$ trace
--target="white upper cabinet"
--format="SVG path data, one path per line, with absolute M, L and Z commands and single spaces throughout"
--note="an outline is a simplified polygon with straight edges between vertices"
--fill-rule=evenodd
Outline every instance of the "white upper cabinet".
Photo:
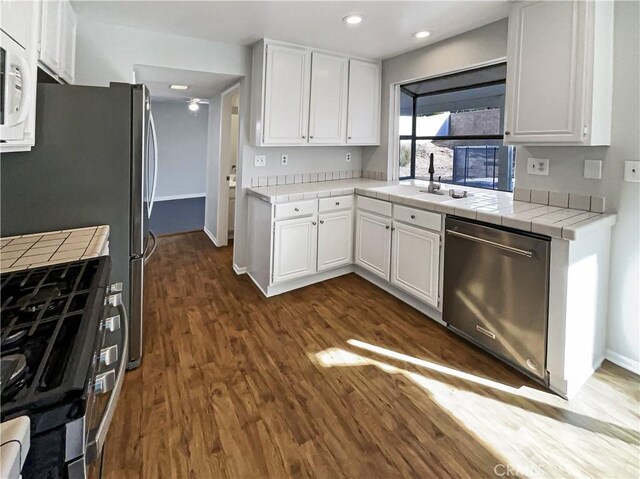
M 570 1 L 523 3 L 513 5 L 509 20 L 508 61 L 506 99 L 505 144 L 520 144 L 609 145 L 611 133 L 613 15 L 613 1 Z
M 348 71 L 349 60 L 345 57 L 316 52 L 312 52 L 311 88 L 309 131 L 309 143 L 324 144 L 338 144 L 346 142 Z
M 42 2 L 42 16 L 39 59 L 41 64 L 50 74 L 63 80 L 67 83 L 73 84 L 75 80 L 75 61 L 77 22 L 76 15 L 68 1 L 53 0 Z
M 0 28 L 27 51 L 34 47 L 33 29 L 37 24 L 37 14 L 36 9 L 38 5 L 32 2 L 9 0 L 0 0 Z
M 342 54 L 315 50 L 307 47 L 263 40 L 253 47 L 251 111 L 252 122 L 251 141 L 255 146 L 342 145 L 366 145 L 379 144 L 380 102 L 380 63 L 352 59 Z
M 379 144 L 380 110 L 380 64 L 351 59 L 349 67 L 349 91 L 348 114 L 347 144 L 370 145 Z
M 294 144 L 303 144 L 307 142 L 309 102 L 310 52 L 304 48 L 276 45 L 268 45 L 266 53 L 265 85 L 264 90 L 264 136 L 263 141 L 265 145 Z

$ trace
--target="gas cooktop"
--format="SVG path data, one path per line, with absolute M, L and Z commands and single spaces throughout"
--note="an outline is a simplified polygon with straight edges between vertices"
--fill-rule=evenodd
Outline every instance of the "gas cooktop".
M 105 294 L 109 279 L 110 261 L 108 257 L 100 257 L 0 275 L 1 320 L 0 339 L 1 360 L 0 399 L 1 421 L 24 414 L 31 415 L 33 428 L 39 429 L 51 427 L 65 418 L 83 412 L 72 409 L 82 409 L 77 400 L 86 396 L 89 385 L 88 377 L 90 373 L 103 311 Z M 48 419 L 34 424 L 34 418 L 44 410 Z M 56 407 L 63 407 L 55 413 Z

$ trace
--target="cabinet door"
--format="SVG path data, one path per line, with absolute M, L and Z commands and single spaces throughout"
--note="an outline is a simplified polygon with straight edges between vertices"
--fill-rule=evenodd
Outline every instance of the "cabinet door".
M 351 210 L 339 212 L 322 214 L 319 216 L 318 237 L 318 271 L 322 271 L 328 269 L 349 264 L 352 262 L 353 238 L 353 214 Z
M 584 82 L 585 60 L 584 49 L 586 44 L 584 23 L 585 1 L 563 1 L 515 4 L 509 20 L 508 61 L 506 99 L 505 143 L 567 143 L 580 144 L 583 139 Z
M 61 40 L 62 12 L 64 5 L 62 1 L 44 1 L 42 4 L 42 15 L 40 49 L 40 61 L 56 73 L 59 73 L 61 65 L 61 52 L 60 44 Z
M 76 45 L 77 23 L 75 14 L 68 3 L 63 10 L 62 19 L 61 55 L 61 76 L 68 84 L 73 84 L 75 80 L 75 57 Z
M 391 246 L 391 220 L 386 218 L 360 211 L 358 210 L 356 222 L 356 239 L 355 252 L 356 256 L 355 261 L 358 265 L 389 281 Z
M 324 144 L 345 144 L 346 138 L 347 102 L 348 80 L 348 58 L 321 53 L 313 52 L 312 57 L 309 132 L 309 143 Z
M 275 45 L 267 45 L 265 74 L 263 144 L 280 145 L 307 144 L 309 103 L 310 71 L 310 52 L 304 48 Z
M 293 279 L 314 273 L 316 269 L 317 245 L 317 224 L 315 216 L 275 222 L 274 235 L 273 268 L 273 279 L 272 284 Z
M 0 27 L 4 32 L 10 36 L 26 50 L 31 52 L 33 47 L 33 37 L 32 32 L 37 23 L 38 16 L 36 12 L 38 5 L 36 2 L 31 2 L 7 0 L 2 0 L 0 3 Z
M 379 64 L 350 59 L 349 72 L 348 128 L 347 133 L 347 144 L 379 144 L 380 108 L 381 99 L 380 92 L 380 69 Z
M 440 262 L 440 237 L 437 233 L 399 223 L 393 223 L 391 282 L 396 286 L 432 306 L 438 308 L 438 293 Z

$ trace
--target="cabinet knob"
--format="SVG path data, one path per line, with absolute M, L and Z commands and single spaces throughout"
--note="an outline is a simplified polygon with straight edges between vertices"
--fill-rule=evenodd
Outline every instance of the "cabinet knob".
M 389 230 L 390 228 L 389 224 L 388 226 L 387 224 L 386 229 Z
M 349 141 L 351 139 L 353 138 L 350 136 L 348 136 Z
M 309 138 L 312 139 L 315 137 L 312 135 L 310 135 Z
M 294 210 L 295 212 L 299 212 L 299 208 L 295 207 Z
M 324 224 L 324 220 L 320 220 L 320 224 Z
M 304 135 L 301 137 L 304 139 L 307 137 Z
M 411 220 L 412 219 L 415 219 L 415 215 L 411 214 L 413 215 L 410 215 Z
M 510 131 L 506 131 L 505 130 L 504 135 L 506 135 L 506 136 L 511 134 L 511 132 Z
M 393 227 L 392 226 L 391 231 L 395 231 L 395 227 Z
M 338 206 L 340 205 L 340 202 L 336 202 L 335 205 Z
M 318 224 L 314 221 L 312 223 L 312 225 L 316 226 L 314 225 Z

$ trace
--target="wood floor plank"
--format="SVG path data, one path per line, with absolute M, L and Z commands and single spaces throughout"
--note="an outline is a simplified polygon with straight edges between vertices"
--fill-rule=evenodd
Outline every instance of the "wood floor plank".
M 215 248 L 202 232 L 160 238 L 145 277 L 145 340 L 142 367 L 127 374 L 120 402 L 108 436 L 104 468 L 106 478 L 329 478 L 455 478 L 504 477 L 509 466 L 510 477 L 640 477 L 640 388 L 637 376 L 606 362 L 571 403 L 563 400 L 356 275 L 348 275 L 268 299 L 264 298 L 247 276 L 233 272 L 231 247 Z

